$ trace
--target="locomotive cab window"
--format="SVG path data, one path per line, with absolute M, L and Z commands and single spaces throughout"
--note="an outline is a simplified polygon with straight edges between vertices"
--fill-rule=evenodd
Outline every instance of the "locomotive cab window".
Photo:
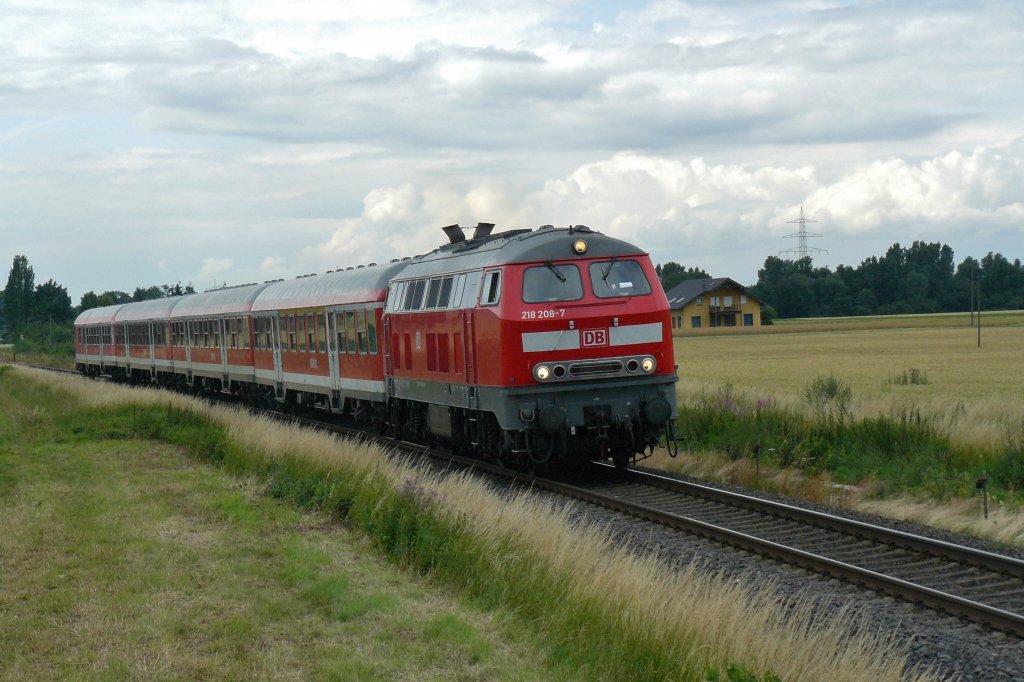
M 481 295 L 481 305 L 496 305 L 500 299 L 500 289 L 501 271 L 497 270 L 485 273 L 483 291 Z
M 583 292 L 581 277 L 578 268 L 573 264 L 557 265 L 548 262 L 543 265 L 527 268 L 524 273 L 522 294 L 524 303 L 537 303 L 578 300 L 582 298 Z
M 626 297 L 647 295 L 651 293 L 651 287 L 639 263 L 633 260 L 613 260 L 593 263 L 588 267 L 594 294 L 600 298 Z

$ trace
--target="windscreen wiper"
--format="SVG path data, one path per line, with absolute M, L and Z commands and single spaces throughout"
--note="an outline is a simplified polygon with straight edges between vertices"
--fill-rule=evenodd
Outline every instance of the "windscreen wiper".
M 554 266 L 552 262 L 549 260 L 545 261 L 545 265 L 551 270 L 562 283 L 565 283 L 566 279 L 565 275 L 560 272 L 556 266 Z
M 607 268 L 603 272 L 602 276 L 602 280 L 606 281 L 609 275 L 611 270 L 617 259 L 617 256 L 613 256 L 609 262 Z

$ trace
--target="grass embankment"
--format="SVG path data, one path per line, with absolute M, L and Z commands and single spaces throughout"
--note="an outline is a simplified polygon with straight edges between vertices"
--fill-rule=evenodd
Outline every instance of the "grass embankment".
M 221 440 L 203 420 L 165 407 L 161 416 L 125 408 L 78 411 L 64 395 L 10 376 L 0 378 L 0 471 L 0 679 L 232 679 L 277 678 L 358 680 L 381 679 L 575 679 L 568 669 L 547 665 L 523 627 L 458 603 L 409 573 L 397 570 L 371 551 L 363 535 L 353 533 L 320 512 L 296 509 L 260 494 L 260 486 L 201 463 L 184 452 L 215 459 Z
M 1024 392 L 1019 381 L 1024 374 L 1024 316 L 1014 315 L 1015 324 L 987 329 L 979 351 L 973 329 L 956 326 L 834 331 L 782 335 L 676 339 L 680 371 L 680 427 L 692 455 L 679 462 L 659 462 L 664 467 L 766 488 L 971 532 L 1014 544 L 1024 544 L 1024 515 L 1018 512 L 1024 493 Z M 981 518 L 975 483 L 986 477 L 996 508 L 988 522 Z M 759 444 L 764 476 L 756 477 L 752 450 Z M 860 486 L 859 491 L 832 487 L 833 481 Z M 898 499 L 866 500 L 869 496 Z
M 773 673 L 785 679 L 903 679 L 902 645 L 872 636 L 845 619 L 825 620 L 815 605 L 784 602 L 770 588 L 754 593 L 739 584 L 710 576 L 693 567 L 677 572 L 656 559 L 636 557 L 614 547 L 601 529 L 570 521 L 566 510 L 538 504 L 526 494 L 508 500 L 469 476 L 433 476 L 384 456 L 376 447 L 345 444 L 325 434 L 283 426 L 164 393 L 99 385 L 20 369 L 0 376 L 5 390 L 18 387 L 24 397 L 38 391 L 40 382 L 57 389 L 71 416 L 60 417 L 31 399 L 25 419 L 66 420 L 112 436 L 179 443 L 200 459 L 222 463 L 228 472 L 259 481 L 268 494 L 342 518 L 390 557 L 500 613 L 510 613 L 545 642 L 545 664 L 555 671 L 571 671 L 586 679 L 706 679 L 710 671 L 732 671 L 734 679 L 744 679 L 743 668 L 766 680 Z M 188 438 L 181 438 L 181 422 L 195 425 Z M 320 575 L 327 580 L 332 572 L 326 564 Z

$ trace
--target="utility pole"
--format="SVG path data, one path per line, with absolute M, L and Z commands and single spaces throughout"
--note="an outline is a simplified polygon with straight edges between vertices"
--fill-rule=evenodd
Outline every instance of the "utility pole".
M 981 349 L 981 331 L 982 327 L 981 316 L 981 280 L 980 277 L 977 281 L 977 304 L 978 308 L 977 325 L 977 347 Z
M 970 294 L 970 326 L 974 327 L 975 296 L 974 288 L 975 286 L 975 268 L 972 263 L 971 283 L 969 288 Z

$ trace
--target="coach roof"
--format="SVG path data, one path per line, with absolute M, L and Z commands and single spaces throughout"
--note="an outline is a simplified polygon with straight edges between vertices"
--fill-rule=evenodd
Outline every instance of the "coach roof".
M 396 274 L 409 265 L 409 261 L 400 261 L 382 265 L 373 265 L 330 272 L 323 275 L 307 276 L 273 283 L 260 293 L 252 306 L 252 312 L 261 312 L 349 304 L 381 301 L 385 297 L 389 282 Z
M 248 313 L 256 296 L 272 284 L 263 283 L 224 288 L 197 294 L 193 294 L 182 297 L 173 308 L 168 317 L 172 319 L 225 315 L 239 315 Z
M 143 321 L 155 319 L 167 319 L 172 309 L 183 297 L 179 296 L 161 298 L 127 304 L 119 310 L 115 317 L 117 323 Z
M 629 243 L 591 230 L 582 226 L 571 228 L 555 228 L 546 226 L 536 230 L 514 230 L 443 246 L 410 262 L 409 268 L 401 274 L 402 278 L 420 277 L 445 272 L 478 269 L 512 263 L 522 263 L 570 260 L 576 258 L 595 258 L 646 255 L 644 251 Z M 587 243 L 586 253 L 578 255 L 573 250 L 574 243 L 581 239 Z
M 113 322 L 118 311 L 122 309 L 126 304 L 117 304 L 113 305 L 90 309 L 82 312 L 76 319 L 74 324 L 77 326 L 81 325 L 108 324 Z

